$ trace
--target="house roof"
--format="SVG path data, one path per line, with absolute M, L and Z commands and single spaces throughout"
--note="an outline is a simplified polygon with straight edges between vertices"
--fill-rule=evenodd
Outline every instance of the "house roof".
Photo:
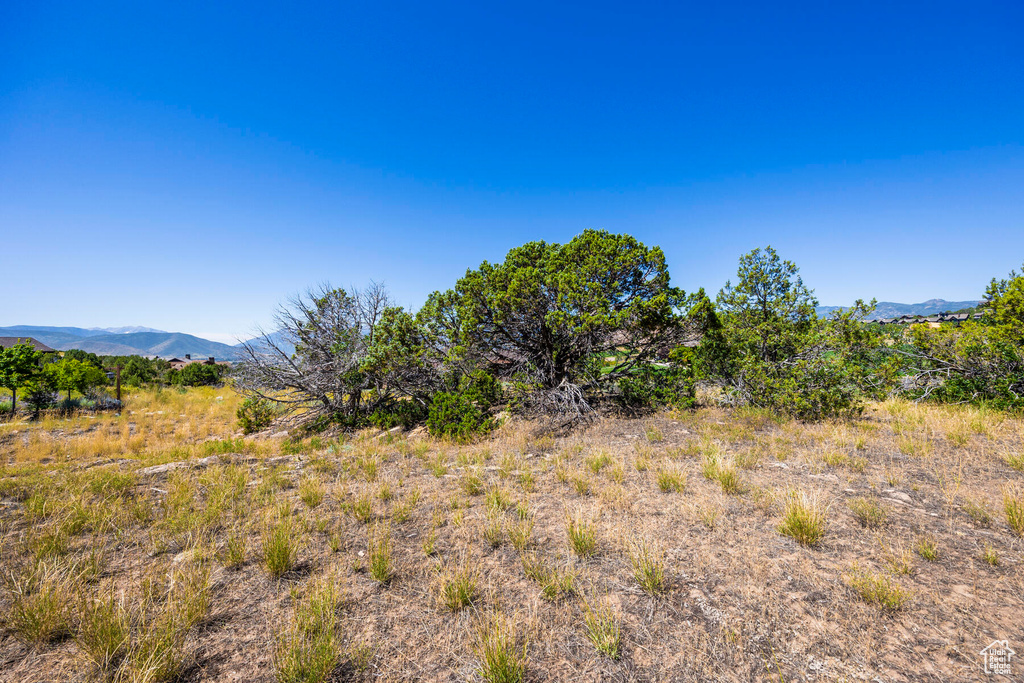
M 7 348 L 14 346 L 20 343 L 28 343 L 35 350 L 44 353 L 51 353 L 56 351 L 56 350 L 31 337 L 0 337 L 0 347 Z

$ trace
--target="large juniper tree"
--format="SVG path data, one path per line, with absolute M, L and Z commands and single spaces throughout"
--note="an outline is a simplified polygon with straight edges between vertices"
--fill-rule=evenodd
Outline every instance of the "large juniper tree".
M 630 236 L 589 229 L 564 245 L 537 241 L 510 250 L 501 264 L 482 263 L 477 270 L 468 270 L 451 291 L 433 294 L 425 309 L 425 322 L 437 338 L 450 341 L 449 359 L 469 361 L 503 377 L 525 377 L 542 389 L 573 385 L 590 391 L 611 386 L 621 377 L 676 345 L 682 333 L 684 293 L 671 285 L 663 251 L 657 247 L 649 248 Z M 601 359 L 610 354 L 621 360 L 613 366 L 601 368 Z

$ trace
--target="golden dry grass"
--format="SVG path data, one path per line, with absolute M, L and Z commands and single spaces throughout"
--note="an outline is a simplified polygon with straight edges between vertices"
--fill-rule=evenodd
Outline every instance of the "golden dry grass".
M 857 422 L 808 425 L 754 411 L 711 408 L 638 420 L 606 419 L 567 437 L 534 437 L 530 424 L 508 424 L 486 442 L 461 446 L 419 436 L 240 437 L 233 416 L 239 399 L 228 388 L 131 393 L 124 414 L 0 424 L 0 680 L 280 680 L 660 680 L 984 680 L 978 652 L 996 638 L 1024 647 L 1021 518 L 1024 477 L 1014 458 L 1024 452 L 1024 420 L 995 412 L 892 401 L 875 405 Z M 188 463 L 155 473 L 144 468 L 165 463 Z

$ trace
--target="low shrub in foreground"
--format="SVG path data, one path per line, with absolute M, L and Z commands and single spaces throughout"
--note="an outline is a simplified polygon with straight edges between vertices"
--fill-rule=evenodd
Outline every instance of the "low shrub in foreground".
M 238 419 L 238 423 L 244 434 L 250 434 L 260 431 L 269 427 L 278 414 L 278 409 L 273 403 L 262 398 L 250 397 L 244 400 L 237 410 L 236 415 Z
M 495 423 L 489 418 L 463 393 L 447 392 L 439 392 L 433 396 L 429 407 L 426 425 L 429 432 L 432 436 L 445 437 L 464 443 L 480 435 L 491 431 Z

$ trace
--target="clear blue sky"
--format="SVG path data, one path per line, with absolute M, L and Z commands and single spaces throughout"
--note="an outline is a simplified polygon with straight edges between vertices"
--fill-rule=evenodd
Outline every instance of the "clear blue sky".
M 716 291 L 734 271 L 739 254 L 769 243 L 796 263 L 823 303 L 842 304 L 859 297 L 901 301 L 977 298 L 991 276 L 1002 276 L 1024 260 L 1024 2 L 744 3 L 249 3 L 0 3 L 0 323 L 96 326 L 137 324 L 222 338 L 267 322 L 275 304 L 310 284 L 385 281 L 403 305 L 418 306 L 430 290 L 449 287 L 464 270 L 528 240 L 564 241 L 588 227 L 627 232 L 665 249 L 676 285 Z

